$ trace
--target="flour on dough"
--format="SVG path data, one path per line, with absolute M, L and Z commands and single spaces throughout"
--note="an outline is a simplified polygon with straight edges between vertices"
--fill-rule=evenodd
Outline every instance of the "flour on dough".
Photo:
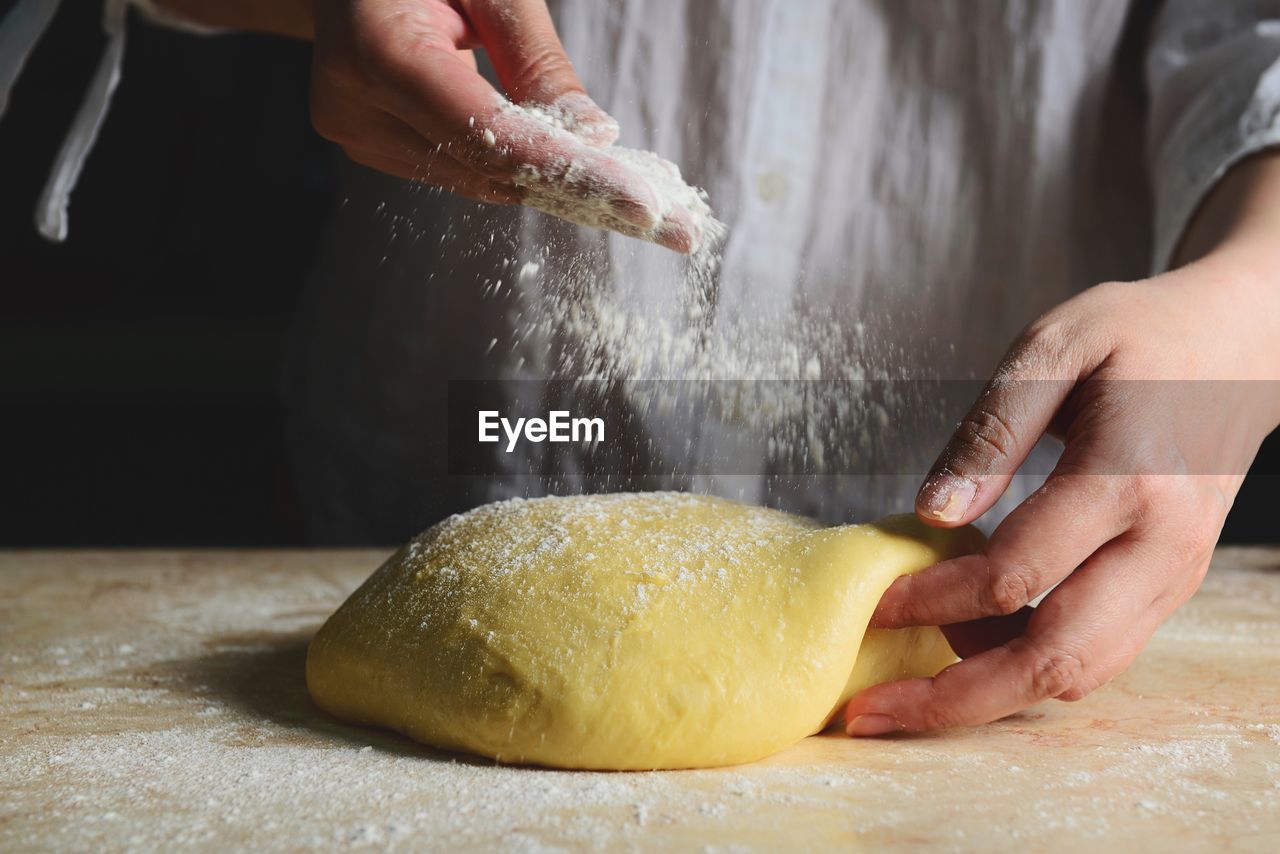
M 867 630 L 870 614 L 894 578 L 980 547 L 981 535 L 971 529 L 937 530 L 903 516 L 872 525 L 829 527 L 787 513 L 679 492 L 510 500 L 452 517 L 421 534 L 387 561 L 323 626 L 310 645 L 306 670 L 309 689 L 318 705 L 346 721 L 388 727 L 430 745 L 489 756 L 505 762 L 588 769 L 652 769 L 728 765 L 758 760 L 818 731 L 853 693 L 874 683 L 934 673 L 956 660 L 939 629 Z

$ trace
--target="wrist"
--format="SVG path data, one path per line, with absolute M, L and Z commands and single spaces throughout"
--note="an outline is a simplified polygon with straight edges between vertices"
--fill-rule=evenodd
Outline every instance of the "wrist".
M 1176 355 L 1171 378 L 1205 382 L 1203 394 L 1225 394 L 1221 404 L 1232 412 L 1233 426 L 1239 430 L 1233 443 L 1223 436 L 1224 444 L 1254 445 L 1280 425 L 1280 269 L 1271 249 L 1234 237 L 1195 262 L 1147 283 L 1173 319 L 1163 346 Z
M 1205 325 L 1219 332 L 1219 349 L 1240 353 L 1248 363 L 1246 373 L 1253 377 L 1280 380 L 1280 151 L 1269 151 L 1252 156 L 1233 168 L 1210 194 L 1187 229 L 1175 261 L 1177 268 L 1171 278 L 1191 289 L 1191 296 L 1207 313 L 1202 316 Z

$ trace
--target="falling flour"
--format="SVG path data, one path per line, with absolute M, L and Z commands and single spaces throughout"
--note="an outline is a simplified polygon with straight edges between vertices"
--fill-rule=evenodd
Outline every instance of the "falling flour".
M 723 266 L 734 237 L 716 216 L 707 193 L 685 181 L 678 166 L 652 152 L 601 143 L 616 134 L 581 125 L 578 112 L 563 107 L 518 105 L 500 98 L 496 112 L 474 124 L 482 142 L 510 155 L 523 142 L 536 142 L 541 164 L 518 166 L 516 180 L 526 191 L 525 206 L 586 227 L 671 246 L 670 228 L 684 228 L 694 249 L 686 256 L 658 251 L 637 242 L 566 230 L 539 216 L 520 216 L 509 231 L 499 227 L 479 241 L 464 228 L 441 235 L 439 241 L 466 241 L 465 254 L 500 257 L 494 276 L 483 283 L 483 298 L 502 302 L 507 321 L 488 341 L 483 356 L 497 377 L 515 380 L 570 380 L 620 392 L 626 405 L 608 409 L 615 434 L 639 438 L 675 479 L 717 471 L 813 474 L 924 471 L 931 460 L 904 459 L 900 437 L 937 435 L 939 447 L 955 414 L 940 406 L 930 388 L 908 382 L 908 354 L 881 335 L 911 318 L 864 317 L 816 300 L 768 301 L 767 307 L 741 295 L 750 272 Z M 646 226 L 636 225 L 635 210 L 620 211 L 620 186 L 635 190 L 637 183 L 652 200 Z M 678 413 L 696 413 L 701 447 L 689 453 L 689 421 L 679 422 Z M 594 407 L 586 391 L 575 405 Z M 600 178 L 625 174 L 623 183 Z M 721 290 L 736 298 L 722 305 Z M 903 413 L 926 424 L 905 423 Z
M 555 239 L 511 261 L 518 286 L 497 297 L 507 303 L 508 335 L 491 350 L 491 359 L 504 361 L 503 371 L 523 357 L 514 379 L 567 380 L 578 384 L 586 401 L 595 390 L 621 392 L 627 405 L 607 410 L 617 435 L 644 436 L 675 477 L 717 471 L 831 474 L 890 470 L 896 464 L 924 471 L 929 461 L 903 457 L 904 415 L 923 421 L 911 435 L 944 437 L 955 416 L 927 385 L 909 382 L 900 365 L 908 362 L 899 348 L 882 344 L 877 326 L 801 304 L 764 307 L 718 304 L 721 274 L 718 256 L 688 258 L 675 272 L 665 296 L 620 272 L 631 246 L 612 244 L 606 249 Z M 691 420 L 721 436 L 691 456 L 680 452 L 689 436 Z
M 696 411 L 741 433 L 769 437 L 748 453 L 758 459 L 745 465 L 749 471 L 763 457 L 812 470 L 848 465 L 848 455 L 866 444 L 848 436 L 849 425 L 883 427 L 887 417 L 861 395 L 815 395 L 811 382 L 823 379 L 859 381 L 865 378 L 864 327 L 859 323 L 851 328 L 830 313 L 810 314 L 800 305 L 773 312 L 750 311 L 729 316 L 717 305 L 727 227 L 715 217 L 707 192 L 684 181 L 678 166 L 654 153 L 615 145 L 598 147 L 599 129 L 577 127 L 576 111 L 556 107 L 518 105 L 501 98 L 497 115 L 488 121 L 502 132 L 481 131 L 487 145 L 500 145 L 513 134 L 548 134 L 547 150 L 571 153 L 538 167 L 523 165 L 516 180 L 527 192 L 525 205 L 578 224 L 669 245 L 671 230 L 689 234 L 692 250 L 673 284 L 679 304 L 660 308 L 635 304 L 616 288 L 610 262 L 580 245 L 551 242 L 532 258 L 510 259 L 517 281 L 511 341 L 492 343 L 488 352 L 540 377 L 619 385 L 629 400 L 624 428 L 633 433 L 659 411 Z M 637 225 L 633 212 L 619 212 L 618 191 L 607 180 L 611 172 L 639 181 L 654 201 L 647 225 Z M 844 449 L 839 464 L 830 459 L 828 448 Z

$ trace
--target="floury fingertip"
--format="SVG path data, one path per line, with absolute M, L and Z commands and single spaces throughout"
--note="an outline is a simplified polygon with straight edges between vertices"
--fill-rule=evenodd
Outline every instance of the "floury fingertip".
M 961 521 L 976 498 L 977 485 L 967 478 L 952 474 L 939 474 L 931 477 L 919 491 L 916 501 L 916 507 L 922 517 L 948 523 Z

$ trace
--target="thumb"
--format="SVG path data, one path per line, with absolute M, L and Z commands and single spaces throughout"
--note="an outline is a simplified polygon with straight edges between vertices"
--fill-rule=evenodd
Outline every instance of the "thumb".
M 960 424 L 932 468 L 916 498 L 916 513 L 922 521 L 937 527 L 953 527 L 968 524 L 986 512 L 1006 490 L 1014 474 L 1047 429 L 1075 385 L 1075 380 L 1042 378 L 1048 373 L 1062 374 L 1051 369 L 1059 356 L 1042 351 L 1035 340 L 1023 340 L 1013 347 Z
M 489 56 L 508 96 L 516 103 L 541 105 L 552 109 L 565 128 L 591 146 L 602 147 L 612 144 L 618 136 L 618 123 L 588 96 L 561 43 L 544 0 L 461 0 L 461 6 Z

